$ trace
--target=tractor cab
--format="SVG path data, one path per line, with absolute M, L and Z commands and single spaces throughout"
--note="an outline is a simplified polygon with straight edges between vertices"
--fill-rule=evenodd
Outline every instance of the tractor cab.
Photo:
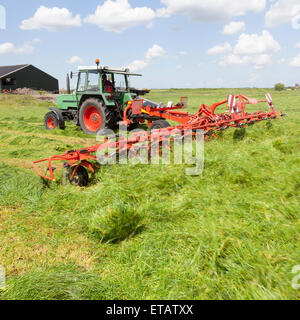
M 140 74 L 132 73 L 126 68 L 116 68 L 105 66 L 101 66 L 97 58 L 95 66 L 82 66 L 78 67 L 78 73 L 75 74 L 71 73 L 71 78 L 77 76 L 76 87 L 71 94 L 69 74 L 67 77 L 67 94 L 59 95 L 57 99 L 57 108 L 50 108 L 51 112 L 47 113 L 45 117 L 44 122 L 46 129 L 51 130 L 58 126 L 63 130 L 65 126 L 65 121 L 71 121 L 80 126 L 85 133 L 90 134 L 95 134 L 101 129 L 114 127 L 119 121 L 123 119 L 123 112 L 129 102 L 134 100 L 138 96 L 146 94 L 150 90 L 138 90 L 129 86 L 129 77 L 134 76 L 141 76 Z
M 130 73 L 128 69 L 118 69 L 107 67 L 98 66 L 86 67 L 78 67 L 78 79 L 77 86 L 75 92 L 77 101 L 82 101 L 82 97 L 86 97 L 88 95 L 101 95 L 102 99 L 106 106 L 113 106 L 117 103 L 122 105 L 127 102 L 132 100 L 136 95 L 133 91 L 132 93 L 129 86 L 129 76 L 141 76 L 140 74 L 136 74 Z

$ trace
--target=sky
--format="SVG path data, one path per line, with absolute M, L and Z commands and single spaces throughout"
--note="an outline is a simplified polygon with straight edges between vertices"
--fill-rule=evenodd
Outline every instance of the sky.
M 100 58 L 100 65 L 119 67 L 129 67 L 131 71 L 142 73 L 143 77 L 132 80 L 132 85 L 142 88 L 164 88 L 273 87 L 275 83 L 282 82 L 288 87 L 300 82 L 300 0 L 147 0 L 51 0 L 47 1 L 29 0 L 0 0 L 0 65 L 32 64 L 59 79 L 60 88 L 65 88 L 66 73 L 77 70 L 78 65 L 94 65 L 95 58 Z

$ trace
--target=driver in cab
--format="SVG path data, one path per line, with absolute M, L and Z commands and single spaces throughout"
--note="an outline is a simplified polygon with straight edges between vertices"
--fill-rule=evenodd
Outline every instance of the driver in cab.
M 104 74 L 102 76 L 102 86 L 104 91 L 108 92 L 112 92 L 114 90 L 114 86 L 113 86 L 112 82 L 107 79 L 107 76 L 108 75 Z

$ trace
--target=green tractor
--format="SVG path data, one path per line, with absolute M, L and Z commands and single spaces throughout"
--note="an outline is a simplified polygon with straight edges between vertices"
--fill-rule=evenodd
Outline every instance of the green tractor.
M 129 101 L 132 101 L 139 96 L 151 92 L 146 89 L 142 90 L 138 90 L 129 86 L 129 76 L 142 76 L 139 74 L 130 73 L 128 69 L 116 69 L 108 67 L 100 66 L 97 58 L 96 66 L 82 67 L 78 67 L 78 77 L 76 89 L 71 94 L 70 87 L 70 78 L 67 74 L 67 88 L 68 94 L 62 94 L 57 97 L 57 108 L 49 108 L 51 111 L 46 114 L 44 120 L 46 130 L 52 130 L 58 127 L 64 130 L 66 121 L 70 121 L 79 126 L 86 134 L 95 134 L 100 130 L 106 128 L 114 128 L 123 118 L 123 113 Z M 133 126 L 139 123 L 132 123 Z M 73 78 L 73 72 L 70 77 Z

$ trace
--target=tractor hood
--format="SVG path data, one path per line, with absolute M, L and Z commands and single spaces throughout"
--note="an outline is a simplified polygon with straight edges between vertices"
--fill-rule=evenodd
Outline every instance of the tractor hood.
M 77 108 L 77 102 L 76 95 L 74 94 L 62 94 L 57 97 L 57 103 L 58 109 L 63 109 L 65 110 L 69 108 Z

